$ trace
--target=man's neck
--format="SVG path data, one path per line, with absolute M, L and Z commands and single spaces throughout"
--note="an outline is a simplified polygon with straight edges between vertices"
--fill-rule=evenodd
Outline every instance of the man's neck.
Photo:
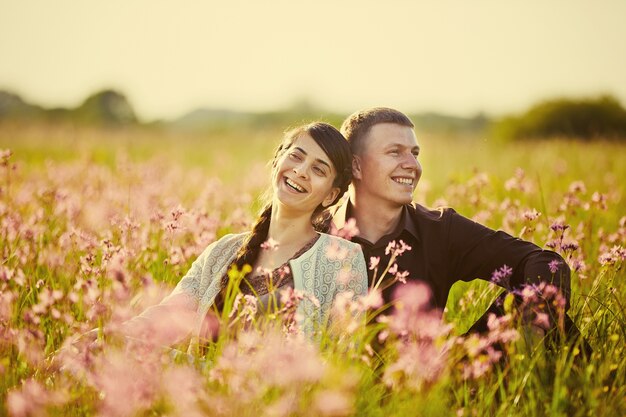
M 353 194 L 349 197 L 352 204 L 352 215 L 355 219 L 359 232 L 358 236 L 375 244 L 379 239 L 395 230 L 402 216 L 402 206 L 394 206 L 376 201 L 369 201 L 365 198 L 359 198 Z

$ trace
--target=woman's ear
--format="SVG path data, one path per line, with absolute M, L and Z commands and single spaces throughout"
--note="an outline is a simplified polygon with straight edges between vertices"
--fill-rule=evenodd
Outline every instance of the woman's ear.
M 354 155 L 352 161 L 352 175 L 353 179 L 357 179 L 361 180 L 362 179 L 361 168 L 361 164 L 360 157 L 356 155 Z
M 322 207 L 327 208 L 334 202 L 338 195 L 340 191 L 339 187 L 334 187 L 322 202 Z

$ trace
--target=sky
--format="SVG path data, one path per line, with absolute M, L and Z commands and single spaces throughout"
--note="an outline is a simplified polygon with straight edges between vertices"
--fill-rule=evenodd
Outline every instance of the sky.
M 466 117 L 483 111 L 493 116 L 522 111 L 535 102 L 552 97 L 580 97 L 611 93 L 626 105 L 626 1 L 622 0 L 431 0 L 315 0 L 202 0 L 0 0 L 0 88 L 14 91 L 30 102 L 48 106 L 77 106 L 92 92 L 111 87 L 125 93 L 142 119 L 174 118 L 199 107 L 254 111 L 274 110 L 305 100 L 332 111 L 350 113 L 361 108 L 382 105 L 408 112 L 435 111 Z

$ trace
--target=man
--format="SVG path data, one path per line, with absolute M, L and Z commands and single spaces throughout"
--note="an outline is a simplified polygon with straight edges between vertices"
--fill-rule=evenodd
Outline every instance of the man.
M 378 258 L 381 270 L 389 261 L 387 247 L 390 242 L 401 240 L 412 248 L 396 260 L 398 271 L 408 271 L 408 279 L 423 281 L 432 289 L 432 307 L 444 309 L 451 286 L 457 281 L 470 281 L 478 278 L 490 281 L 496 270 L 497 284 L 510 291 L 521 288 L 524 284 L 545 281 L 556 285 L 567 300 L 565 308 L 569 307 L 570 287 L 570 270 L 565 261 L 556 253 L 544 250 L 532 243 L 515 238 L 502 231 L 495 231 L 460 215 L 450 208 L 430 210 L 412 202 L 413 193 L 422 173 L 418 157 L 420 150 L 410 119 L 399 111 L 387 108 L 373 108 L 352 114 L 343 123 L 341 131 L 350 143 L 354 155 L 353 166 L 353 181 L 348 200 L 334 213 L 333 220 L 335 227 L 342 229 L 349 218 L 354 218 L 359 232 L 351 239 L 361 245 L 366 259 Z M 503 314 L 501 303 L 495 302 L 470 331 L 487 331 L 488 313 Z M 396 282 L 382 293 L 386 302 L 390 301 L 395 287 L 402 284 Z M 574 324 L 568 318 L 566 328 Z

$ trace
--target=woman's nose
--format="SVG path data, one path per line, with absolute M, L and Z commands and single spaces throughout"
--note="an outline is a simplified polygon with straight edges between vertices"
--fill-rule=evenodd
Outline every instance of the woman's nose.
M 296 165 L 298 166 L 294 166 L 293 171 L 298 177 L 306 178 L 307 176 L 306 171 L 306 167 L 304 167 L 301 165 Z

